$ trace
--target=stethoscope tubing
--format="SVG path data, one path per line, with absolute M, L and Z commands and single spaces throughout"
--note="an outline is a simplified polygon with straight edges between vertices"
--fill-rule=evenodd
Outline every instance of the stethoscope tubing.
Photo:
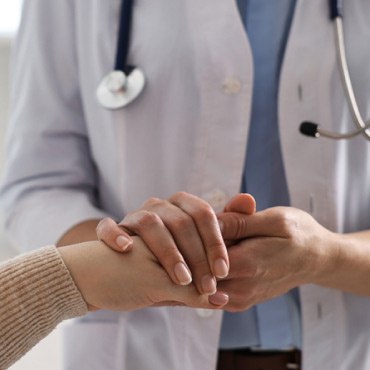
M 337 133 L 333 131 L 330 131 L 317 127 L 316 131 L 314 136 L 318 138 L 320 137 L 324 137 L 336 140 L 349 139 L 353 138 L 359 135 L 360 134 L 366 132 L 363 130 L 367 130 L 370 129 L 370 121 L 368 121 L 365 126 L 364 128 L 354 130 L 350 132 L 346 133 Z
M 350 76 L 345 47 L 343 20 L 343 0 L 329 0 L 330 12 L 330 19 L 333 21 L 335 29 L 335 44 L 340 75 L 347 103 L 354 123 L 357 129 L 351 132 L 343 133 L 322 129 L 318 124 L 311 122 L 303 122 L 300 126 L 300 132 L 305 135 L 317 138 L 324 137 L 337 140 L 346 139 L 350 139 L 361 134 L 363 135 L 366 140 L 370 140 L 370 120 L 365 123 L 358 106 Z
M 127 65 L 127 62 L 130 45 L 131 35 L 131 30 L 133 14 L 134 0 L 125 0 L 121 2 L 119 30 L 117 42 L 115 68 L 116 71 L 123 71 L 128 76 L 135 67 Z
M 116 50 L 116 55 L 114 69 L 105 76 L 97 87 L 96 94 L 97 100 L 103 108 L 114 110 L 120 109 L 126 107 L 139 97 L 145 87 L 146 81 L 145 74 L 140 68 L 128 63 L 128 56 L 130 47 L 132 27 L 134 4 L 134 0 L 122 0 L 119 18 L 119 29 Z
M 338 60 L 341 73 L 340 73 L 346 96 L 353 120 L 358 129 L 361 130 L 361 134 L 368 140 L 370 140 L 370 134 L 367 130 L 368 126 L 364 121 L 359 110 L 350 76 L 348 64 L 345 51 L 344 33 L 343 26 L 343 20 L 341 16 L 338 16 L 334 19 L 336 31 L 336 45 L 338 56 Z
M 114 71 L 107 76 L 99 86 L 97 91 L 98 99 L 105 108 L 112 109 L 122 108 L 127 105 L 137 97 L 143 89 L 145 84 L 145 75 L 143 71 L 136 67 L 128 64 L 128 56 L 130 45 L 132 24 L 134 5 L 134 0 L 122 0 L 121 4 L 119 30 L 118 36 Z M 335 27 L 335 44 L 340 74 L 345 95 L 350 111 L 352 118 L 357 130 L 345 133 L 341 133 L 327 130 L 320 128 L 319 125 L 311 122 L 303 122 L 300 126 L 300 130 L 303 134 L 314 137 L 325 137 L 338 140 L 343 139 L 349 139 L 362 133 L 365 139 L 370 140 L 370 120 L 365 123 L 362 117 L 358 106 L 350 76 L 346 54 L 345 47 L 343 23 L 343 0 L 329 0 L 329 4 L 330 18 L 333 22 Z M 111 88 L 112 80 L 114 89 Z M 116 89 L 116 85 L 120 88 Z

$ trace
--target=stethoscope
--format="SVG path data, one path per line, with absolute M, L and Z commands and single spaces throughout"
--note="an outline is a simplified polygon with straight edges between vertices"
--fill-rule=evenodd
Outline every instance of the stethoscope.
M 127 61 L 130 43 L 131 24 L 132 20 L 134 0 L 123 0 L 121 6 L 119 32 L 114 70 L 107 75 L 101 82 L 98 87 L 96 92 L 97 98 L 102 107 L 113 110 L 123 108 L 135 100 L 141 93 L 145 86 L 145 73 L 138 67 L 129 65 Z
M 351 80 L 345 51 L 343 24 L 343 19 L 342 0 L 329 0 L 330 12 L 330 19 L 334 22 L 336 38 L 335 42 L 342 83 L 347 101 L 352 117 L 354 123 L 357 128 L 356 130 L 350 132 L 344 133 L 335 132 L 321 129 L 317 123 L 309 122 L 303 122 L 300 126 L 300 132 L 305 135 L 317 138 L 322 137 L 339 140 L 340 139 L 349 139 L 361 134 L 368 140 L 370 140 L 370 132 L 366 131 L 370 128 L 370 120 L 364 121 L 358 107 Z
M 145 74 L 139 67 L 128 65 L 127 60 L 130 44 L 130 37 L 134 0 L 123 0 L 121 7 L 119 33 L 114 70 L 107 75 L 98 86 L 97 91 L 97 98 L 102 107 L 109 109 L 119 109 L 125 107 L 136 99 L 141 93 L 145 86 Z M 351 112 L 352 118 L 357 129 L 351 132 L 345 133 L 339 133 L 321 129 L 318 124 L 311 122 L 303 122 L 300 126 L 300 130 L 302 134 L 313 137 L 325 137 L 333 139 L 349 139 L 361 134 L 368 140 L 370 140 L 370 132 L 366 131 L 370 128 L 370 120 L 364 121 L 358 107 L 351 80 L 345 50 L 343 23 L 342 0 L 329 0 L 330 14 L 330 19 L 334 22 L 335 28 L 337 57 L 340 69 L 341 78 L 347 102 Z

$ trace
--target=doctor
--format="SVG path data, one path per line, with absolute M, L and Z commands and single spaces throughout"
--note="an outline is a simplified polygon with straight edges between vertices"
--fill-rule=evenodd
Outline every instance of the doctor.
M 184 308 L 156 308 L 121 314 L 97 313 L 68 327 L 65 345 L 66 369 L 153 369 L 215 369 L 219 347 L 225 351 L 227 356 L 241 353 L 244 361 L 263 369 L 269 356 L 277 356 L 282 362 L 273 361 L 276 369 L 299 367 L 299 349 L 303 351 L 303 369 L 360 370 L 370 368 L 370 299 L 365 297 L 367 284 L 368 233 L 339 235 L 370 229 L 370 146 L 362 135 L 347 141 L 314 140 L 299 133 L 300 122 L 313 120 L 329 130 L 344 132 L 352 130 L 353 120 L 343 90 L 337 61 L 333 23 L 329 18 L 327 1 L 316 0 L 246 1 L 149 1 L 139 0 L 135 3 L 128 61 L 145 72 L 146 84 L 141 94 L 125 108 L 113 111 L 102 108 L 94 91 L 115 60 L 121 2 L 45 1 L 25 1 L 25 14 L 15 52 L 13 106 L 3 198 L 8 213 L 7 228 L 20 246 L 76 242 L 94 238 L 97 221 L 107 215 L 119 220 L 151 197 L 166 199 L 181 189 L 206 201 L 218 212 L 231 196 L 242 190 L 252 192 L 260 209 L 280 205 L 289 206 L 256 213 L 242 250 L 237 246 L 229 252 L 231 278 L 238 268 L 245 273 L 255 267 L 247 252 L 251 244 L 259 245 L 261 233 L 268 239 L 264 251 L 287 238 L 279 247 L 300 251 L 292 261 L 291 253 L 256 255 L 267 270 L 272 255 L 277 260 L 270 266 L 282 268 L 272 280 L 276 285 L 261 298 L 287 293 L 239 314 L 203 311 Z M 352 81 L 361 113 L 366 117 L 370 116 L 369 26 L 370 4 L 364 0 L 343 1 L 345 37 Z M 342 274 L 330 274 L 331 279 L 307 279 L 294 273 L 307 266 L 305 256 L 312 256 L 319 251 L 326 257 L 329 250 L 344 250 L 334 271 L 343 263 Z M 239 279 L 239 309 L 249 306 L 245 281 Z M 327 270 L 334 265 L 313 263 L 309 269 Z M 287 289 L 302 285 L 299 291 Z M 309 281 L 323 285 L 306 285 Z M 230 304 L 236 303 L 230 293 Z

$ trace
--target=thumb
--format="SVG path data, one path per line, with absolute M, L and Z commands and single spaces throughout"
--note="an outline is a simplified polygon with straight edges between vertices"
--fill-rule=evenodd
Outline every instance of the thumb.
M 222 234 L 224 240 L 233 241 L 243 239 L 247 236 L 248 222 L 251 216 L 250 215 L 232 212 L 225 212 L 227 213 L 222 213 L 217 216 Z
M 114 250 L 118 252 L 130 252 L 133 246 L 133 242 L 131 237 L 128 232 L 128 231 L 119 226 L 113 219 L 109 218 L 103 218 L 97 226 L 96 231 L 98 239 L 102 241 L 109 247 Z
M 249 194 L 242 193 L 234 196 L 226 205 L 223 213 L 218 214 L 218 218 L 223 237 L 226 240 L 236 240 L 244 238 L 246 233 L 248 216 L 255 213 L 256 209 L 256 203 L 254 198 Z
M 236 194 L 233 198 L 231 198 L 224 208 L 224 212 L 234 212 L 246 214 L 251 214 L 255 213 L 256 209 L 256 204 L 255 200 L 252 195 L 246 193 Z

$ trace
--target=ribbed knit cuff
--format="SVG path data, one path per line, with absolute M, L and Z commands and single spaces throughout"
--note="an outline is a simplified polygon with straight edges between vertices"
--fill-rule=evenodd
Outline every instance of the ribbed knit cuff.
M 20 256 L 0 265 L 0 370 L 7 368 L 29 350 L 39 341 L 48 334 L 63 320 L 87 314 L 87 307 L 69 272 L 55 247 L 51 246 Z

